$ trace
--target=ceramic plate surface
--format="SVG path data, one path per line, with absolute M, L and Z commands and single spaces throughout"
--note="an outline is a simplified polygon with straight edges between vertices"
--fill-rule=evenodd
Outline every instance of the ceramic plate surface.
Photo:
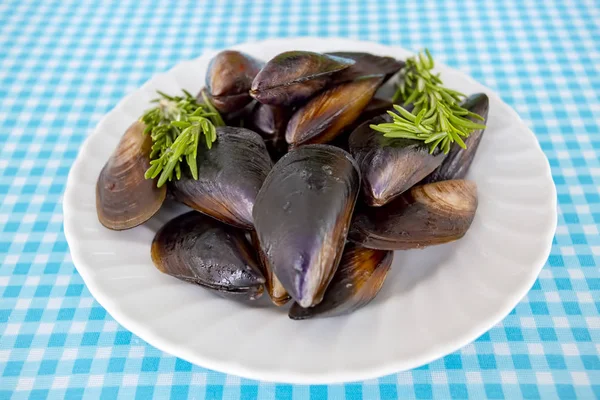
M 203 289 L 160 273 L 151 263 L 150 246 L 155 232 L 172 217 L 186 210 L 170 204 L 142 226 L 123 232 L 109 231 L 98 222 L 95 209 L 95 187 L 97 176 L 126 128 L 148 107 L 157 90 L 176 95 L 183 87 L 194 94 L 202 87 L 207 66 L 214 52 L 178 65 L 169 71 L 155 76 L 110 111 L 83 145 L 70 173 L 64 198 L 64 225 L 73 261 L 92 294 L 120 324 L 157 348 L 204 367 L 254 379 L 300 383 L 326 383 L 367 379 L 419 366 L 456 350 L 477 338 L 506 316 L 531 287 L 549 254 L 556 223 L 556 193 L 548 163 L 534 135 L 515 112 L 490 90 L 462 73 L 441 65 L 436 66 L 446 84 L 465 93 L 486 92 L 490 99 L 488 126 L 468 177 L 478 184 L 479 206 L 474 222 L 464 238 L 453 243 L 420 250 L 396 252 L 392 268 L 378 297 L 366 307 L 346 317 L 300 321 L 291 321 L 284 311 L 262 302 L 252 307 L 218 297 Z M 281 52 L 291 50 L 334 51 L 364 51 L 403 59 L 411 54 L 404 49 L 342 39 L 303 38 L 275 40 L 245 44 L 234 47 L 265 61 Z

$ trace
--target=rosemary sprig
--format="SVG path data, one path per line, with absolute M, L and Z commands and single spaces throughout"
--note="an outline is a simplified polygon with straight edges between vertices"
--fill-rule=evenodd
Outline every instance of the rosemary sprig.
M 199 104 L 191 94 L 184 90 L 184 96 L 171 96 L 158 91 L 160 97 L 152 101 L 158 106 L 147 111 L 140 119 L 146 126 L 144 133 L 152 136 L 152 146 L 150 156 L 150 167 L 145 174 L 146 179 L 155 179 L 158 175 L 157 187 L 161 187 L 168 181 L 181 178 L 181 164 L 184 158 L 194 179 L 198 179 L 198 175 L 196 159 L 200 136 L 203 135 L 209 150 L 216 139 L 216 126 L 225 126 L 222 118 L 206 97 L 204 98 L 205 104 Z
M 434 61 L 429 51 L 427 49 L 416 56 L 409 58 L 400 73 L 401 79 L 399 86 L 393 98 L 393 102 L 402 100 L 404 107 L 412 103 L 414 107 L 411 113 L 401 106 L 394 105 L 396 112 L 388 111 L 389 115 L 393 118 L 393 122 L 374 125 L 370 125 L 371 128 L 382 133 L 387 137 L 413 139 L 422 141 L 430 146 L 430 153 L 434 152 L 438 147 L 446 153 L 450 151 L 451 146 L 455 141 L 461 148 L 466 148 L 463 138 L 468 137 L 474 130 L 484 129 L 485 125 L 475 123 L 466 117 L 472 117 L 483 121 L 482 117 L 460 106 L 461 102 L 465 95 L 454 90 L 444 87 L 439 75 L 431 72 L 434 66 Z

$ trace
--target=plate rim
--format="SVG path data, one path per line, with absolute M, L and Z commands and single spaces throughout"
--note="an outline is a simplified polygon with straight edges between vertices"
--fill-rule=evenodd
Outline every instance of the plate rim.
M 371 379 L 403 371 L 427 364 L 439 358 L 456 351 L 473 341 L 503 320 L 530 290 L 551 253 L 552 242 L 557 226 L 557 192 L 552 176 L 550 164 L 535 135 L 515 110 L 503 101 L 497 93 L 462 71 L 444 65 L 445 69 L 451 70 L 462 78 L 485 88 L 486 94 L 502 105 L 515 119 L 529 136 L 534 138 L 536 151 L 542 155 L 544 160 L 544 179 L 548 181 L 551 191 L 550 206 L 554 213 L 550 228 L 544 234 L 543 240 L 546 245 L 532 264 L 527 283 L 520 286 L 520 290 L 512 291 L 503 304 L 485 323 L 479 323 L 470 332 L 455 340 L 444 343 L 419 357 L 415 357 L 409 360 L 396 360 L 368 371 L 353 369 L 332 372 L 323 377 L 313 374 L 295 374 L 288 371 L 279 371 L 273 370 L 267 373 L 250 369 L 232 360 L 217 360 L 196 354 L 187 354 L 183 348 L 155 334 L 151 330 L 124 314 L 118 305 L 111 301 L 90 272 L 90 266 L 81 258 L 76 238 L 73 233 L 76 213 L 75 209 L 71 204 L 75 199 L 72 193 L 76 183 L 74 171 L 78 169 L 82 163 L 82 153 L 88 148 L 93 137 L 100 133 L 99 127 L 103 126 L 109 115 L 120 107 L 159 76 L 168 74 L 185 63 L 189 63 L 217 52 L 222 49 L 208 49 L 197 57 L 179 62 L 166 71 L 154 74 L 142 85 L 123 97 L 119 102 L 100 119 L 94 129 L 81 144 L 76 158 L 71 166 L 63 195 L 63 221 L 64 231 L 73 263 L 93 297 L 119 324 L 152 346 L 160 350 L 205 368 L 250 379 L 274 382 L 301 384 L 328 384 Z M 304 37 L 276 38 L 244 42 L 226 48 L 242 50 L 247 46 L 262 44 L 268 46 L 279 45 L 292 46 L 317 40 L 338 43 L 369 45 L 388 48 L 390 52 L 401 53 L 413 53 L 400 46 L 392 46 L 382 43 L 338 37 Z

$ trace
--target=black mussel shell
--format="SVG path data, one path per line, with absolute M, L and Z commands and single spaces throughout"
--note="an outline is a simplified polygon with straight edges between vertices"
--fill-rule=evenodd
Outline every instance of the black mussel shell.
M 258 263 L 253 249 L 245 236 L 245 232 L 221 223 L 214 219 L 196 212 L 192 211 L 175 218 L 167 223 L 157 232 L 152 243 L 151 252 L 152 259 L 157 269 L 162 272 L 188 282 L 194 283 L 213 290 L 222 295 L 247 298 L 252 300 L 261 296 L 265 280 L 260 272 Z
M 301 104 L 330 83 L 332 74 L 347 68 L 355 63 L 353 60 L 306 51 L 290 51 L 278 55 L 268 62 L 253 81 L 250 94 L 261 103 L 282 106 L 293 106 Z
M 349 152 L 349 144 L 348 144 L 350 135 L 355 129 L 363 123 L 383 114 L 387 111 L 393 109 L 393 104 L 389 101 L 375 97 L 373 98 L 355 121 L 351 124 L 344 128 L 342 132 L 332 140 L 329 144 L 339 147 Z
M 288 146 L 285 137 L 286 127 L 291 115 L 290 109 L 285 107 L 273 106 L 264 104 L 257 102 L 249 118 L 249 128 L 255 131 L 261 135 L 265 142 L 267 149 L 271 155 L 272 159 L 276 161 L 280 159 L 287 151 Z
M 376 297 L 384 282 L 393 260 L 393 251 L 369 249 L 349 243 L 345 247 L 339 266 L 326 291 L 322 302 L 313 307 L 304 308 L 295 303 L 289 311 L 290 319 L 299 320 L 317 317 L 332 317 L 350 313 L 366 305 Z
M 142 122 L 135 122 L 123 135 L 117 147 L 101 171 L 96 184 L 96 208 L 99 221 L 107 228 L 115 230 L 123 230 L 132 228 L 141 224 L 151 218 L 161 208 L 166 196 L 166 186 L 157 189 L 155 180 L 145 180 L 145 173 L 150 166 L 149 156 L 152 144 L 151 136 L 143 133 L 145 126 Z
M 344 83 L 326 90 L 313 97 L 309 102 L 295 112 L 287 125 L 286 140 L 292 147 L 313 143 L 326 143 L 332 140 L 357 119 L 370 102 L 383 77 L 379 75 L 360 78 L 351 82 Z
M 333 84 L 350 81 L 354 80 L 361 77 L 372 75 L 384 75 L 385 77 L 382 83 L 398 72 L 405 64 L 404 62 L 388 56 L 378 56 L 373 54 L 361 52 L 331 52 L 326 54 L 344 58 L 354 60 L 355 64 L 341 71 L 334 76 Z
M 176 180 L 171 183 L 172 190 L 175 198 L 194 209 L 226 223 L 245 229 L 253 229 L 252 209 L 257 195 L 264 181 L 272 166 L 271 158 L 260 135 L 248 129 L 235 127 L 217 127 L 217 139 L 209 150 L 201 140 L 198 149 L 197 158 L 198 180 L 194 179 L 186 170 L 180 180 Z
M 369 206 L 381 206 L 391 201 L 427 176 L 441 164 L 445 155 L 439 151 L 430 154 L 429 146 L 420 141 L 407 139 L 389 138 L 371 129 L 369 125 L 387 122 L 391 122 L 391 118 L 388 114 L 372 119 L 362 124 L 350 135 L 349 142 L 350 151 L 360 167 L 363 180 L 363 185 L 362 189 L 365 201 Z
M 464 180 L 450 180 L 440 182 L 416 186 L 393 201 L 381 207 L 363 207 L 355 213 L 348 239 L 364 247 L 386 250 L 402 250 L 425 247 L 453 241 L 461 238 L 466 233 L 474 218 L 477 207 L 477 190 L 475 182 Z
M 336 147 L 325 145 L 307 145 L 292 151 L 284 156 L 273 168 L 266 180 L 256 200 L 253 212 L 256 231 L 266 262 L 293 299 L 304 307 L 314 306 L 320 302 L 341 258 L 348 228 L 360 186 L 360 175 L 356 164 L 348 153 Z
M 277 306 L 284 306 L 291 298 L 277 277 L 270 268 L 270 267 L 261 248 L 256 232 L 252 231 L 251 236 L 252 243 L 257 253 L 262 275 L 266 278 L 265 286 L 273 304 Z
M 467 138 L 463 140 L 467 148 L 465 150 L 456 144 L 451 148 L 441 165 L 425 178 L 424 183 L 430 183 L 440 181 L 455 179 L 461 179 L 465 177 L 474 158 L 485 129 L 479 129 L 471 133 Z M 489 99 L 487 95 L 483 93 L 480 93 L 469 96 L 461 106 L 485 119 L 482 121 L 470 116 L 467 118 L 474 122 L 485 124 L 487 120 L 489 108 Z
M 227 50 L 219 53 L 212 59 L 209 65 L 206 76 L 206 85 L 208 94 L 211 101 L 218 111 L 225 114 L 233 112 L 242 108 L 252 100 L 249 94 L 252 82 L 264 64 L 260 61 L 246 54 L 237 51 Z

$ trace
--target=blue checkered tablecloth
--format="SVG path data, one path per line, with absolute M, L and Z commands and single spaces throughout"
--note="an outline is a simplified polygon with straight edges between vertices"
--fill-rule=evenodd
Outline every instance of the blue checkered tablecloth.
M 372 398 L 545 398 L 581 399 L 600 398 L 600 238 L 597 230 L 600 222 L 600 3 L 596 0 L 579 1 L 461 0 L 432 3 L 421 1 L 234 1 L 210 2 L 160 1 L 0 0 L 0 399 L 119 398 L 275 398 L 279 399 Z M 498 92 L 534 130 L 550 163 L 558 191 L 559 223 L 551 254 L 532 290 L 500 324 L 463 349 L 415 370 L 346 385 L 318 386 L 294 386 L 252 381 L 203 369 L 153 348 L 117 324 L 93 298 L 73 266 L 63 232 L 61 199 L 68 172 L 82 143 L 100 119 L 124 96 L 155 74 L 207 50 L 265 38 L 308 35 L 348 37 L 396 45 L 415 50 L 428 46 L 438 60 L 464 71 Z

